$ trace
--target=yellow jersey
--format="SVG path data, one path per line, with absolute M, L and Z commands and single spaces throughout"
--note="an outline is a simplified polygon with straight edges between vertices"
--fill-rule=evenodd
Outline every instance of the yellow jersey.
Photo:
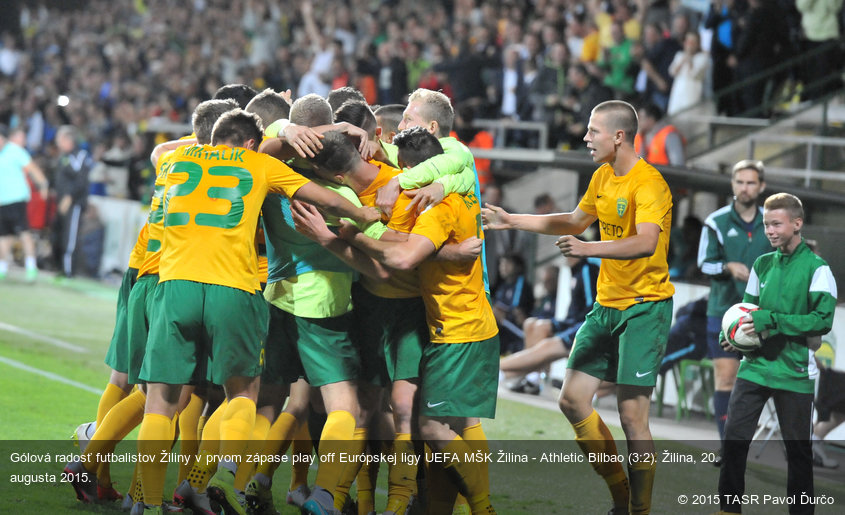
M 148 224 L 144 224 L 144 225 L 139 232 L 135 245 L 130 255 L 128 266 L 129 268 L 140 269 L 140 267 L 143 262 L 147 247 L 149 234 L 148 231 Z
M 243 148 L 233 148 L 222 145 L 195 145 L 176 149 L 165 180 L 163 221 L 164 227 L 159 273 L 161 282 L 177 279 L 231 287 L 254 293 L 260 289 L 255 236 L 261 206 L 268 191 L 291 197 L 301 187 L 310 181 L 273 157 Z
M 603 164 L 594 173 L 587 190 L 578 207 L 586 213 L 597 217 L 602 241 L 611 241 L 629 237 L 637 234 L 636 225 L 642 223 L 654 223 L 660 227 L 659 240 L 652 256 L 634 259 L 602 259 L 597 285 L 597 301 L 600 305 L 623 310 L 637 303 L 663 300 L 674 295 L 674 288 L 669 279 L 667 259 L 672 217 L 672 197 L 668 186 L 660 172 L 641 158 L 625 176 L 616 176 L 610 164 Z
M 421 296 L 418 271 L 415 269 L 406 271 L 394 271 L 388 281 L 378 281 L 363 275 L 359 280 L 362 286 L 374 295 L 385 298 L 409 298 Z M 407 234 L 411 232 L 416 221 L 416 209 L 406 210 L 412 199 L 402 192 L 398 197 L 387 225 L 390 229 Z M 358 195 L 362 205 L 375 207 L 375 203 L 377 191 L 388 183 L 390 179 L 400 174 L 402 170 L 377 161 L 370 161 L 370 163 L 379 167 L 379 173 L 372 183 Z
M 419 265 L 420 283 L 432 343 L 465 343 L 486 340 L 496 335 L 498 331 L 494 315 L 484 288 L 482 260 L 480 256 L 471 262 L 456 262 L 428 260 Z M 440 203 L 428 209 L 418 217 L 411 233 L 427 237 L 438 249 L 448 243 L 458 243 L 472 236 L 483 238 L 479 200 L 473 192 L 465 195 L 450 194 Z
M 171 162 L 177 151 L 169 151 L 159 158 L 155 183 L 150 206 L 150 212 L 147 223 L 148 229 L 148 239 L 145 254 L 139 270 L 138 277 L 159 273 L 159 266 L 161 251 L 161 243 L 164 229 L 163 222 L 164 207 L 163 199 L 166 177 L 171 166 Z

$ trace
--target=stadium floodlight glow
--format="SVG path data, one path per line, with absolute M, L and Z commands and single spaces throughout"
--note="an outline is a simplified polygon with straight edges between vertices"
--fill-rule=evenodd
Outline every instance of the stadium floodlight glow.
M 68 105 L 69 103 L 69 97 L 66 95 L 59 95 L 57 98 L 57 105 L 60 107 L 64 107 Z

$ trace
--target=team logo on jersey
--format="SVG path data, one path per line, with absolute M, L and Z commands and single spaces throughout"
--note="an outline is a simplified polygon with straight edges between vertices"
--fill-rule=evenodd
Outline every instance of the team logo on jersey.
M 617 198 L 616 204 L 619 217 L 622 217 L 626 211 L 628 205 L 628 201 L 624 198 Z
M 734 237 L 739 236 L 739 232 L 734 228 L 732 226 L 727 233 L 728 238 L 729 237 Z

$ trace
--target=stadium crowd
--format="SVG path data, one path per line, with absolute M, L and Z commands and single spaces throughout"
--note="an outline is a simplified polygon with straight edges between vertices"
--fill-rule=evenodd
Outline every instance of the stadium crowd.
M 133 160 L 150 141 L 132 142 L 162 121 L 186 123 L 196 103 L 209 98 L 221 83 L 244 83 L 260 89 L 293 90 L 294 98 L 351 84 L 361 90 L 371 104 L 401 103 L 417 87 L 444 91 L 459 109 L 469 105 L 478 117 L 543 121 L 551 124 L 552 143 L 576 147 L 591 106 L 610 98 L 652 102 L 672 114 L 710 94 L 709 60 L 717 71 L 712 80 L 717 89 L 807 47 L 801 31 L 814 35 L 812 13 L 798 12 L 795 1 L 723 0 L 712 2 L 708 14 L 684 7 L 685 2 L 662 0 L 539 0 L 532 2 L 462 0 L 431 2 L 351 0 L 343 2 L 314 1 L 215 0 L 110 2 L 103 0 L 64 2 L 44 1 L 19 3 L 19 23 L 7 26 L 0 47 L 0 120 L 25 130 L 28 151 L 49 156 L 57 127 L 65 123 L 79 127 L 96 158 L 120 163 L 110 177 L 95 177 L 96 193 L 142 200 L 151 181 L 149 170 Z M 731 115 L 753 108 L 762 96 L 737 94 L 719 100 L 719 110 Z M 752 27 L 751 20 L 774 20 L 765 34 Z

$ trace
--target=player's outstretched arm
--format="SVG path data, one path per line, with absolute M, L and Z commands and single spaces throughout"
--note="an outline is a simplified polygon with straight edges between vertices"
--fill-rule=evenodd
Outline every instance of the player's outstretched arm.
M 402 270 L 409 270 L 416 267 L 436 251 L 434 243 L 426 237 L 415 234 L 410 234 L 406 242 L 392 242 L 372 239 L 360 232 L 350 231 L 345 228 L 341 232 L 341 236 L 371 257 L 391 268 Z
M 308 202 L 313 204 L 327 213 L 335 216 L 349 218 L 359 223 L 364 224 L 375 221 L 380 219 L 380 214 L 375 208 L 369 207 L 357 207 L 348 200 L 337 194 L 312 182 L 308 182 L 297 190 L 292 199 Z
M 657 247 L 661 227 L 654 223 L 641 223 L 636 226 L 638 234 L 616 240 L 610 240 L 590 242 L 586 242 L 569 235 L 561 236 L 556 243 L 562 254 L 568 257 L 594 257 L 608 259 L 636 259 L 653 255 Z
M 380 263 L 338 236 L 328 228 L 323 217 L 314 206 L 294 200 L 291 204 L 291 212 L 297 231 L 321 245 L 349 265 L 361 273 L 376 280 L 387 280 L 390 276 L 390 271 Z
M 508 213 L 500 207 L 486 203 L 481 211 L 484 230 L 493 230 L 516 229 L 545 234 L 580 234 L 596 220 L 595 216 L 586 213 L 578 208 L 568 213 L 561 213 L 544 215 L 516 214 Z
M 158 161 L 163 154 L 176 149 L 182 146 L 191 145 L 196 145 L 198 142 L 195 136 L 192 138 L 187 138 L 167 141 L 156 145 L 151 153 L 150 160 L 154 167 L 158 168 Z

